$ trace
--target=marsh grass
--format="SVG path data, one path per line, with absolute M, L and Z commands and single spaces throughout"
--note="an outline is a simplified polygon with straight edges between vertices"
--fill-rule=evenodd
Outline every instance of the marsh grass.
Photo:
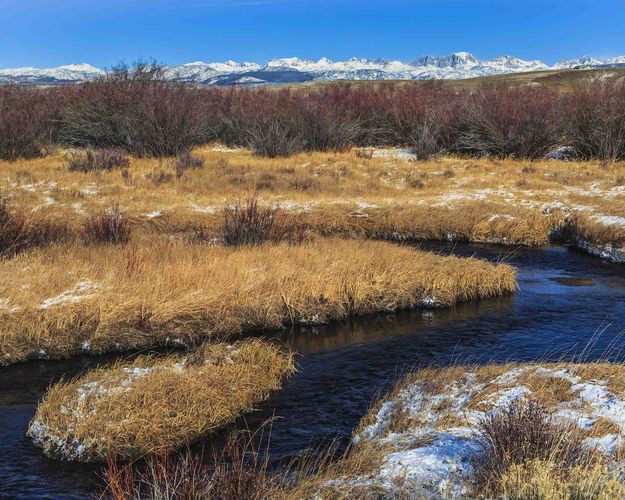
M 60 241 L 70 241 L 73 237 L 72 230 L 68 225 L 43 217 L 38 218 L 12 206 L 8 199 L 0 195 L 0 258 L 10 257 L 28 248 L 45 246 Z
M 223 237 L 223 206 L 235 200 L 245 200 L 255 191 L 258 210 L 279 206 L 287 235 L 299 230 L 322 236 L 335 235 L 353 238 L 409 239 L 432 239 L 530 245 L 548 244 L 551 234 L 583 227 L 574 220 L 584 215 L 591 220 L 594 214 L 625 216 L 619 203 L 621 188 L 614 181 L 625 175 L 625 164 L 614 163 L 602 168 L 592 162 L 566 163 L 551 161 L 520 162 L 511 160 L 440 158 L 435 161 L 408 162 L 403 159 L 380 157 L 360 158 L 357 151 L 301 154 L 287 159 L 273 160 L 255 156 L 248 151 L 223 152 L 209 147 L 193 150 L 193 155 L 204 160 L 205 168 L 187 168 L 182 175 L 177 175 L 171 160 L 131 158 L 129 167 L 119 170 L 92 172 L 79 175 L 53 166 L 62 156 L 2 163 L 8 174 L 0 183 L 5 192 L 20 194 L 10 198 L 14 208 L 23 213 L 33 212 L 39 220 L 53 219 L 61 221 L 77 234 L 87 219 L 113 203 L 119 203 L 132 221 L 139 221 L 136 231 L 184 237 L 200 230 L 210 239 Z M 618 243 L 615 226 L 596 233 L 596 243 Z
M 93 353 L 160 345 L 177 338 L 188 343 L 263 329 L 274 329 L 301 323 L 320 323 L 383 311 L 393 311 L 427 304 L 442 307 L 461 302 L 513 293 L 516 289 L 515 270 L 506 264 L 495 265 L 475 258 L 445 257 L 383 242 L 324 239 L 301 245 L 271 244 L 234 248 L 170 242 L 154 238 L 139 245 L 117 246 L 60 246 L 34 251 L 0 263 L 0 295 L 15 313 L 0 309 L 0 360 L 5 364 L 40 356 L 58 358 L 84 352 L 85 341 Z
M 105 461 L 109 458 L 120 459 L 133 459 L 150 454 L 160 454 L 183 447 L 227 424 L 243 413 L 251 411 L 273 391 L 279 388 L 283 379 L 294 371 L 292 356 L 277 347 L 257 338 L 230 345 L 206 343 L 187 356 L 169 356 L 165 358 L 142 356 L 130 363 L 121 363 L 91 371 L 77 379 L 52 386 L 38 406 L 36 414 L 29 427 L 29 434 L 47 455 L 63 459 L 86 461 Z

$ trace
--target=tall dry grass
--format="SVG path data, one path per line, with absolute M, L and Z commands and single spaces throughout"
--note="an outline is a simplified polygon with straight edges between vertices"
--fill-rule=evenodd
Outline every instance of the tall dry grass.
M 92 461 L 112 459 L 132 459 L 150 454 L 159 454 L 186 446 L 231 422 L 241 414 L 251 411 L 281 385 L 283 378 L 294 371 L 292 356 L 265 341 L 253 339 L 231 345 L 206 343 L 188 356 L 170 356 L 162 359 L 143 356 L 132 362 L 96 369 L 73 381 L 58 383 L 50 388 L 38 406 L 37 411 L 29 426 L 29 435 L 49 456 L 67 460 Z
M 230 248 L 183 243 L 169 243 L 156 238 L 125 247 L 60 246 L 30 252 L 0 263 L 0 293 L 4 306 L 0 311 L 0 359 L 5 364 L 36 357 L 63 357 L 86 351 L 98 353 L 114 350 L 140 348 L 180 340 L 188 343 L 261 329 L 273 329 L 300 323 L 323 322 L 382 311 L 391 311 L 423 305 L 447 306 L 455 303 L 515 292 L 515 270 L 506 265 L 494 265 L 481 260 L 441 256 L 381 242 L 331 240 L 321 240 L 299 246 L 283 244 Z

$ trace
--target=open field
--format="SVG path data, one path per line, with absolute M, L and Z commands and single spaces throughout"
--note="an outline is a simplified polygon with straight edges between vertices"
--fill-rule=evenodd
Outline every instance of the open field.
M 625 494 L 625 487 L 615 465 L 622 457 L 624 423 L 625 389 L 622 382 L 625 369 L 620 364 L 551 364 L 489 365 L 481 367 L 458 366 L 442 369 L 427 369 L 411 373 L 374 406 L 354 433 L 353 446 L 347 456 L 316 477 L 309 478 L 301 485 L 297 494 L 303 497 L 315 494 L 320 498 L 340 498 L 388 496 L 395 498 L 455 498 L 505 495 L 505 498 L 591 498 L 606 499 Z
M 442 85 L 455 90 L 476 90 L 488 84 L 503 84 L 513 86 L 523 85 L 540 86 L 562 92 L 571 91 L 575 86 L 595 80 L 616 80 L 625 77 L 625 68 L 619 67 L 612 68 L 593 68 L 567 69 L 536 71 L 461 79 L 441 80 Z M 414 81 L 389 80 L 385 81 L 364 81 L 347 81 L 352 85 L 356 87 L 376 86 L 380 87 L 398 84 L 410 85 L 419 84 L 428 84 L 428 80 Z M 289 87 L 296 89 L 300 87 L 309 88 L 322 88 L 326 86 L 339 85 L 343 82 L 324 82 L 304 83 Z
M 282 159 L 260 158 L 245 150 L 231 150 L 218 146 L 207 146 L 194 151 L 204 162 L 204 168 L 187 169 L 178 177 L 172 159 L 131 159 L 127 168 L 91 173 L 69 172 L 65 166 L 62 153 L 44 158 L 2 164 L 1 192 L 5 193 L 11 206 L 43 227 L 51 221 L 66 226 L 66 239 L 77 238 L 82 226 L 91 216 L 117 202 L 130 221 L 136 234 L 161 234 L 184 239 L 220 239 L 224 206 L 244 199 L 256 191 L 262 205 L 278 207 L 284 223 L 294 234 L 401 240 L 433 239 L 532 245 L 547 244 L 552 236 L 570 237 L 586 250 L 619 261 L 625 260 L 625 252 L 618 249 L 625 246 L 625 164 L 621 162 L 605 164 L 599 162 L 525 161 L 446 157 L 428 161 L 411 161 L 409 152 L 402 150 L 354 150 L 350 152 L 301 154 Z
M 91 461 L 112 458 L 128 459 L 140 457 L 150 453 L 161 453 L 185 446 L 227 424 L 243 413 L 250 411 L 280 386 L 283 378 L 294 371 L 292 357 L 263 340 L 249 340 L 233 344 L 206 344 L 194 352 L 185 356 L 170 356 L 163 358 L 140 357 L 131 363 L 122 363 L 88 372 L 84 377 L 68 382 L 61 382 L 51 387 L 41 402 L 29 427 L 29 435 L 49 456 L 67 460 Z
M 61 245 L 33 251 L 0 262 L 0 295 L 3 300 L 0 318 L 0 360 L 4 364 L 35 358 L 59 358 L 86 352 L 95 353 L 170 344 L 192 345 L 198 341 L 258 330 L 275 329 L 294 324 L 312 324 L 347 318 L 351 316 L 416 307 L 443 307 L 459 302 L 515 292 L 515 271 L 505 264 L 495 265 L 479 260 L 440 256 L 386 243 L 338 240 L 324 240 L 302 245 L 279 244 L 237 248 L 188 243 L 171 243 L 155 237 L 122 246 Z

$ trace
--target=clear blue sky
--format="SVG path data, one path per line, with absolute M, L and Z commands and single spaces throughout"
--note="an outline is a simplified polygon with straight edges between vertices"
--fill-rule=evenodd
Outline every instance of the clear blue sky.
M 0 67 L 36 66 L 40 67 L 85 62 L 105 68 L 122 60 L 130 62 L 138 58 L 152 58 L 169 65 L 199 60 L 220 61 L 229 59 L 262 62 L 274 57 L 297 56 L 307 58 L 383 57 L 410 60 L 425 54 L 437 55 L 464 50 L 484 59 L 505 53 L 524 58 L 541 59 L 548 63 L 587 54 L 599 57 L 625 55 L 625 0 L 606 1 L 602 0 L 436 0 L 409 1 L 403 0 L 200 0 L 181 1 L 167 0 L 0 0 Z

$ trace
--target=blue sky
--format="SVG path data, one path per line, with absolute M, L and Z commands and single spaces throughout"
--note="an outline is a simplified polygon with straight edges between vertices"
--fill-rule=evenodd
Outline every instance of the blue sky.
M 297 56 L 307 58 L 379 57 L 412 60 L 421 55 L 439 55 L 457 51 L 469 51 L 481 58 L 489 58 L 504 53 L 527 59 L 541 59 L 549 63 L 586 54 L 601 57 L 625 55 L 625 1 L 579 0 L 438 0 L 424 1 L 386 0 L 196 0 L 185 1 L 162 0 L 0 0 L 0 67 L 47 66 L 84 62 L 105 68 L 120 61 L 151 58 L 167 64 L 177 64 L 199 60 L 220 61 L 229 59 L 262 62 L 274 57 Z

